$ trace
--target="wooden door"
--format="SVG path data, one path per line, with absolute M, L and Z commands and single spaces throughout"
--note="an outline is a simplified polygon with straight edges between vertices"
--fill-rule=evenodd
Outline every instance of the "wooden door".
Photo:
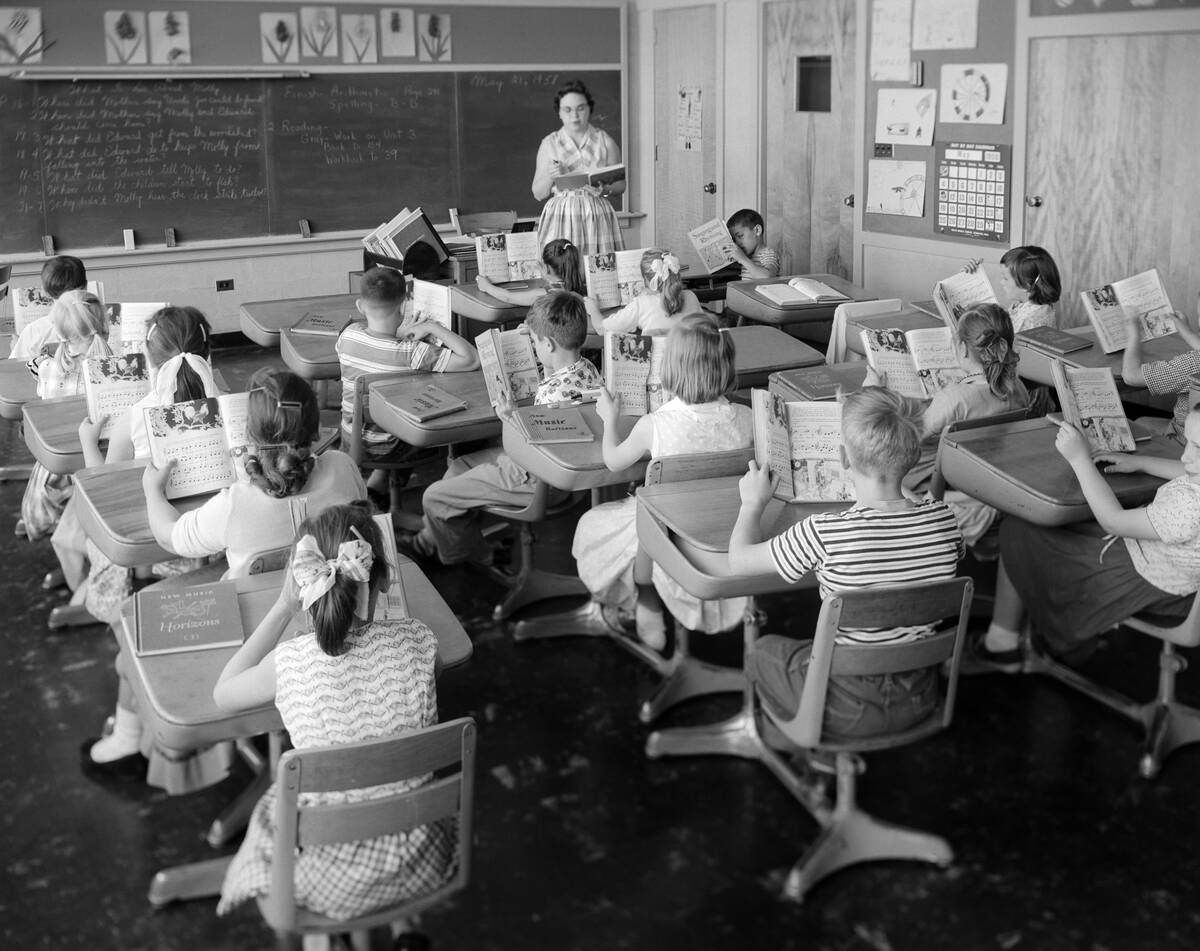
M 655 209 L 654 244 L 675 253 L 693 276 L 705 272 L 687 236 L 688 231 L 720 214 L 722 208 L 717 158 L 718 98 L 716 84 L 716 10 L 713 4 L 692 7 L 657 10 L 654 14 L 655 41 L 654 46 Z M 699 108 L 699 137 L 685 134 L 690 130 L 681 110 Z M 699 101 L 691 94 L 698 89 Z
M 1078 293 L 1155 266 L 1176 309 L 1193 311 L 1200 274 L 1200 124 L 1196 95 L 1200 87 L 1200 32 L 1036 38 L 1030 44 L 1027 151 L 1025 193 L 1026 197 L 1024 243 L 1046 247 L 1058 263 L 1064 283 L 1059 318 L 1065 327 L 1088 323 Z
M 853 209 L 843 201 L 854 192 L 856 15 L 854 0 L 776 0 L 763 5 L 764 50 L 763 141 L 765 198 L 762 209 L 768 243 L 778 250 L 782 273 L 832 273 L 853 281 Z M 797 58 L 829 58 L 829 111 L 797 111 Z

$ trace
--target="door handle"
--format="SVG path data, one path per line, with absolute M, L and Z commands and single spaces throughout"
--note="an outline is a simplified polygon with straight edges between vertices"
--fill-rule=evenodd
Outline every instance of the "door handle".
M 846 207 L 853 208 L 855 205 L 855 195 L 851 194 L 843 198 L 843 203 Z
M 716 184 L 714 182 L 710 182 L 703 186 L 703 191 L 708 194 L 715 194 L 717 190 Z
M 1038 195 L 1029 196 L 1027 195 L 1024 200 L 1026 205 L 1031 208 L 1040 208 L 1043 204 L 1042 196 Z

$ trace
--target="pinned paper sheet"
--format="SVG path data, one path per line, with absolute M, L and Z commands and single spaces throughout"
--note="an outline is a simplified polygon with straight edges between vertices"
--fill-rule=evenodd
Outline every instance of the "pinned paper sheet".
M 949 49 L 974 49 L 977 45 L 978 23 L 978 0 L 914 0 L 912 27 L 912 48 L 916 50 Z
M 942 123 L 950 122 L 988 124 L 1002 124 L 1006 97 L 1008 66 L 1004 63 L 984 64 L 946 64 L 941 67 L 941 105 L 939 119 Z
M 876 125 L 874 141 L 878 143 L 921 145 L 927 146 L 932 144 L 935 121 L 937 94 L 936 90 L 905 88 L 887 88 L 878 90 Z
M 703 109 L 701 88 L 680 85 L 679 90 L 676 125 L 677 148 L 682 151 L 699 151 L 701 147 Z
M 868 165 L 868 180 L 866 213 L 895 215 L 913 217 L 924 217 L 927 163 L 920 161 L 901 161 L 870 159 Z
M 911 47 L 910 36 L 912 0 L 874 0 L 872 7 L 872 25 L 870 59 L 870 77 L 872 81 L 908 81 L 910 76 Z

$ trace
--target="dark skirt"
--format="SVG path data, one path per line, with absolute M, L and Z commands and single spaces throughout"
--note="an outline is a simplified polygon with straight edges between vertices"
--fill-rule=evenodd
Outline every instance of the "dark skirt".
M 1175 596 L 1155 587 L 1136 571 L 1123 539 L 1107 537 L 1094 521 L 1060 528 L 1043 527 L 1015 518 L 1006 518 L 1000 528 L 1000 542 L 1003 565 L 1025 605 L 1034 630 L 1055 653 L 1063 653 L 1139 613 L 1148 611 L 1163 619 L 1183 619 L 1190 609 L 1193 595 Z

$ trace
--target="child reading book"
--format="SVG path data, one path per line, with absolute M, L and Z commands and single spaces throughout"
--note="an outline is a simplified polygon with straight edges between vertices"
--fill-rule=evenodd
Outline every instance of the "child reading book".
M 1170 421 L 1142 417 L 1137 420 L 1140 424 L 1162 432 L 1168 432 L 1182 444 L 1184 424 L 1190 410 L 1189 399 L 1189 379 L 1200 372 L 1200 317 L 1176 313 L 1174 322 L 1179 336 L 1190 349 L 1170 360 L 1144 361 L 1139 315 L 1131 310 L 1127 317 L 1129 326 L 1127 342 L 1122 357 L 1122 378 L 1127 385 L 1146 387 L 1152 394 L 1177 394 Z M 1197 315 L 1200 315 L 1200 295 L 1197 299 Z
M 1061 280 L 1058 268 L 1053 258 L 1045 249 L 1038 246 L 1019 246 L 1010 249 L 1003 254 L 1000 261 L 1002 269 L 1000 290 L 1002 295 L 1011 301 L 1010 316 L 1015 333 L 1041 326 L 1058 326 L 1054 307 L 1061 295 Z
M 648 249 L 643 254 L 640 267 L 647 291 L 638 295 L 629 303 L 607 318 L 603 316 L 598 305 L 591 297 L 587 298 L 587 306 L 593 329 L 598 333 L 640 333 L 649 335 L 666 334 L 679 316 L 701 312 L 700 303 L 693 292 L 684 288 L 680 276 L 680 265 L 677 257 L 669 252 L 658 249 Z
M 423 519 L 416 534 L 398 539 L 399 546 L 418 558 L 436 557 L 445 565 L 467 562 L 490 564 L 493 555 L 478 526 L 481 507 L 494 503 L 524 506 L 535 491 L 532 477 L 498 447 L 491 447 L 451 459 L 445 477 L 426 488 L 423 498 Z M 537 388 L 534 403 L 542 405 L 579 400 L 584 393 L 601 387 L 601 377 L 592 363 L 579 354 L 586 337 L 587 317 L 581 297 L 565 291 L 551 291 L 536 300 L 524 322 L 545 375 Z M 512 412 L 512 407 L 502 407 L 501 412 Z
M 906 497 L 901 484 L 921 453 L 920 403 L 871 385 L 845 397 L 843 408 L 842 459 L 854 483 L 857 502 L 845 511 L 815 514 L 771 539 L 764 540 L 760 520 L 772 493 L 771 477 L 753 461 L 739 485 L 741 506 L 729 543 L 729 567 L 736 574 L 758 574 L 774 570 L 792 584 L 815 572 L 823 599 L 833 592 L 883 585 L 905 585 L 954 577 L 964 545 L 951 511 L 936 499 L 916 502 Z M 928 717 L 936 706 L 938 669 L 924 668 L 888 677 L 834 675 L 830 679 L 824 722 L 827 733 L 850 737 L 902 731 Z M 811 652 L 811 642 L 774 635 L 760 638 L 747 661 L 746 672 L 770 707 L 783 717 L 795 716 Z M 933 631 L 922 629 L 840 630 L 837 642 L 868 645 L 915 640 Z
M 384 619 L 378 606 L 388 581 L 388 556 L 382 534 L 364 505 L 340 505 L 327 508 L 303 522 L 278 598 L 261 623 L 224 667 L 212 695 L 219 708 L 235 713 L 275 703 L 296 749 L 352 743 L 418 730 L 437 723 L 437 636 L 424 622 L 410 617 Z M 361 841 L 305 847 L 295 860 L 296 903 L 312 912 L 339 920 L 360 915 L 442 886 L 455 871 L 456 828 L 451 820 L 440 820 L 403 832 Z M 274 849 L 276 788 L 272 786 L 254 808 L 243 842 L 225 874 L 218 914 L 225 914 L 245 900 L 269 893 Z M 295 616 L 303 614 L 310 630 L 286 640 L 284 636 Z M 378 789 L 379 795 L 421 786 L 421 778 Z
M 51 300 L 57 300 L 65 291 L 86 289 L 88 281 L 84 264 L 78 257 L 59 255 L 48 260 L 42 267 L 41 276 L 42 288 Z M 14 340 L 9 356 L 15 359 L 30 360 L 47 345 L 56 341 L 52 317 L 48 314 L 35 320 L 22 329 Z
M 616 420 L 621 413 L 621 399 L 602 390 L 596 409 L 604 426 L 602 451 L 606 467 L 617 473 L 643 458 L 738 449 L 752 445 L 753 426 L 751 409 L 726 399 L 735 382 L 735 352 L 732 337 L 723 333 L 712 315 L 691 315 L 677 318 L 668 336 L 662 371 L 662 385 L 672 398 L 657 410 L 639 419 L 625 440 L 617 441 Z M 714 633 L 738 624 L 745 605 L 744 598 L 707 602 L 694 598 L 655 565 L 651 585 L 635 585 L 632 575 L 638 546 L 633 496 L 597 506 L 580 517 L 572 547 L 581 579 L 593 595 L 595 609 L 613 629 L 621 629 L 620 614 L 634 613 L 637 635 L 648 647 L 662 651 L 666 643 L 663 603 L 685 628 Z
M 506 303 L 519 306 L 528 306 L 548 291 L 562 289 L 584 296 L 586 289 L 578 249 L 568 240 L 560 238 L 549 242 L 543 247 L 541 256 L 545 287 L 533 286 L 523 289 L 500 287 L 482 275 L 476 277 L 476 284 L 491 296 Z
M 733 213 L 726 222 L 733 244 L 727 248 L 728 255 L 741 269 L 741 280 L 772 278 L 779 275 L 779 261 L 777 252 L 765 243 L 764 233 L 765 225 L 762 216 L 753 209 L 743 208 Z

